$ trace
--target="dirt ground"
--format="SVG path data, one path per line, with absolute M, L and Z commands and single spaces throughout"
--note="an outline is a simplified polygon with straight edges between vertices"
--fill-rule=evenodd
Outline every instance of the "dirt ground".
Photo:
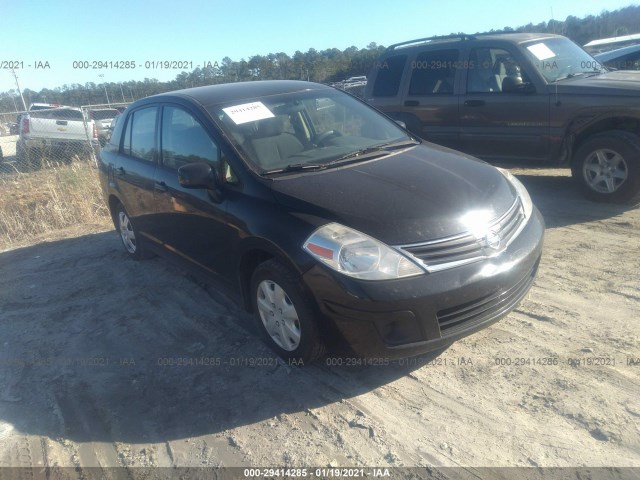
M 138 263 L 127 258 L 115 233 L 90 224 L 59 232 L 33 245 L 0 253 L 0 466 L 70 467 L 329 466 L 419 466 L 460 467 L 474 478 L 498 478 L 496 467 L 640 467 L 640 210 L 636 207 L 595 204 L 581 198 L 565 170 L 515 169 L 547 221 L 546 243 L 539 275 L 528 297 L 513 313 L 496 324 L 451 346 L 437 357 L 379 366 L 336 366 L 333 358 L 301 369 L 280 363 L 253 333 L 245 313 L 223 295 L 160 258 Z

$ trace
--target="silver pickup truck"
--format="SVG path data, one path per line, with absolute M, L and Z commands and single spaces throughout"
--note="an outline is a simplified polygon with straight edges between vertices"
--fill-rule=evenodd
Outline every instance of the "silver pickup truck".
M 90 157 L 92 147 L 95 153 L 99 150 L 98 133 L 94 121 L 85 118 L 81 109 L 69 107 L 34 110 L 22 115 L 19 120 L 19 138 L 16 145 L 16 154 L 18 163 L 28 169 L 40 169 L 43 159 L 70 163 L 74 155 L 82 157 Z

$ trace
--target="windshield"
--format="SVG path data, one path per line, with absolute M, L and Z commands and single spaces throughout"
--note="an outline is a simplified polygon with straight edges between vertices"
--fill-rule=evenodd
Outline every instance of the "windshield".
M 565 38 L 552 38 L 523 44 L 524 50 L 532 63 L 548 82 L 552 83 L 561 80 L 579 75 L 599 73 L 605 70 L 601 64 L 576 44 Z
M 256 166 L 263 173 L 267 172 L 308 168 L 323 168 L 331 163 L 336 164 L 347 158 L 352 161 L 368 158 L 374 154 L 385 154 L 390 149 L 415 142 L 397 125 L 347 94 L 331 89 L 325 89 L 318 91 L 304 91 L 240 101 L 233 104 L 219 105 L 211 108 L 211 113 L 244 154 L 245 158 Z

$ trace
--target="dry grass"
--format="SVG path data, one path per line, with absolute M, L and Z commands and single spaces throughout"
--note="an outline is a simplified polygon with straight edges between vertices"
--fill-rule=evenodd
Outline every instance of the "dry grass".
M 37 238 L 55 231 L 73 226 L 85 224 L 112 226 L 108 211 L 102 195 L 95 166 L 89 162 L 78 162 L 67 165 L 45 166 L 42 170 L 28 173 L 7 173 L 0 176 L 0 250 L 26 244 Z

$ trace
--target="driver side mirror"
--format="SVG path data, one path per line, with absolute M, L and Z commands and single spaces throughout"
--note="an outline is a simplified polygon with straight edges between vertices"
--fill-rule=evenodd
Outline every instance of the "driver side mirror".
M 186 188 L 204 188 L 214 190 L 220 186 L 220 179 L 218 174 L 208 163 L 202 162 L 196 162 L 181 166 L 178 170 L 178 178 L 180 185 Z
M 535 93 L 535 87 L 532 83 L 528 82 L 523 82 L 520 77 L 504 77 L 502 85 L 502 93 Z
M 400 126 L 405 129 L 407 129 L 407 126 L 405 122 L 401 120 L 395 120 L 395 124 L 396 123 Z

